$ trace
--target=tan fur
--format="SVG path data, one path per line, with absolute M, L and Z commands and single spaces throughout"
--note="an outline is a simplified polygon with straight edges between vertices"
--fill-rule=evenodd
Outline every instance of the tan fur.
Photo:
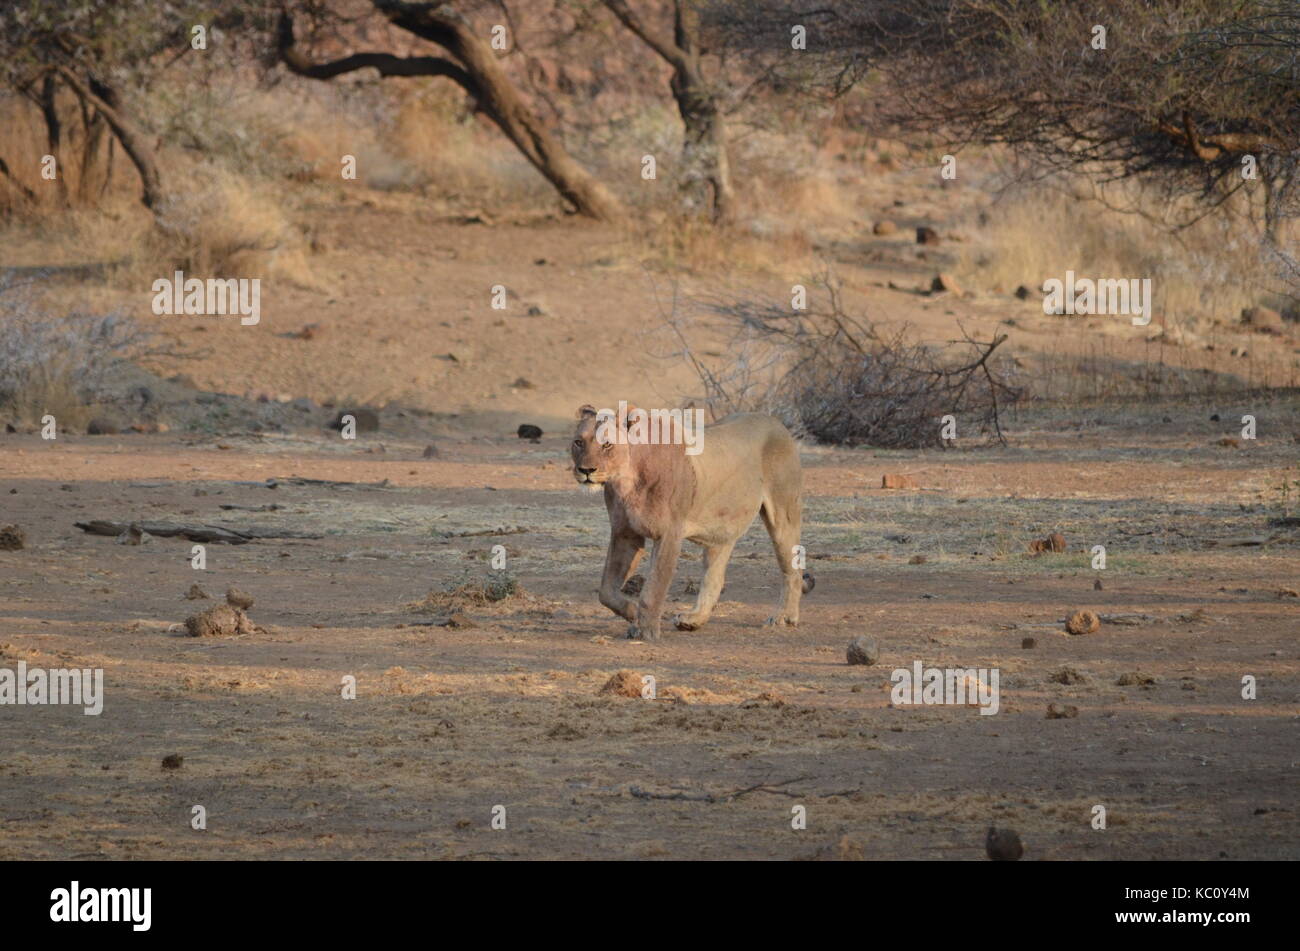
M 793 561 L 800 538 L 802 477 L 797 445 L 780 421 L 762 414 L 735 414 L 705 428 L 701 453 L 688 456 L 683 445 L 633 445 L 617 442 L 602 446 L 597 438 L 599 420 L 592 406 L 579 409 L 577 430 L 571 449 L 575 480 L 591 489 L 602 485 L 612 533 L 600 588 L 600 602 L 633 624 L 627 636 L 651 639 L 660 636 L 660 616 L 684 539 L 703 546 L 705 571 L 694 610 L 673 618 L 679 630 L 696 630 L 707 621 L 722 590 L 727 562 L 736 543 L 760 512 L 771 538 L 783 578 L 781 604 L 767 623 L 797 625 L 804 577 Z M 620 590 L 643 556 L 647 538 L 654 542 L 653 556 L 638 601 L 629 598 Z

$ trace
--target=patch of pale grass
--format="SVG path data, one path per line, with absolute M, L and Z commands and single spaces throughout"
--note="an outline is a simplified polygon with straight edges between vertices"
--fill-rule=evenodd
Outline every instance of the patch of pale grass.
M 1077 188 L 1071 193 L 1042 185 L 994 207 L 976 242 L 961 249 L 959 271 L 967 285 L 1009 293 L 1023 283 L 1037 299 L 1046 278 L 1065 279 L 1068 270 L 1079 278 L 1152 279 L 1153 324 L 1194 329 L 1237 322 L 1242 308 L 1262 303 L 1275 279 L 1255 237 L 1242 218 L 1219 211 L 1172 235 L 1169 227 L 1188 207 L 1171 207 L 1132 186 L 1108 190 Z M 1118 209 L 1131 207 L 1138 213 L 1126 213 Z
M 178 189 L 160 216 L 161 233 L 150 233 L 155 265 L 171 260 L 189 276 L 278 279 L 309 288 L 318 286 L 308 258 L 308 249 L 302 231 L 294 226 L 279 201 L 278 192 L 266 184 L 250 181 L 217 166 L 197 169 L 183 187 Z

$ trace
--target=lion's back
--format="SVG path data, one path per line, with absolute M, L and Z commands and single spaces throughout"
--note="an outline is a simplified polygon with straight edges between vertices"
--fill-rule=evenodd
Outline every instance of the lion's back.
M 702 451 L 695 459 L 706 482 L 719 480 L 766 484 L 776 481 L 786 483 L 800 480 L 800 468 L 797 444 L 785 426 L 775 417 L 758 413 L 742 413 L 728 416 L 704 428 Z

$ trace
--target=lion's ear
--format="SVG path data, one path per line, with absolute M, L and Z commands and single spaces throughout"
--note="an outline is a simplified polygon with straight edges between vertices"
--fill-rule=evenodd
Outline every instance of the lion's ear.
M 590 416 L 597 416 L 597 411 L 591 404 L 585 404 L 579 408 L 576 415 L 577 420 L 582 420 Z

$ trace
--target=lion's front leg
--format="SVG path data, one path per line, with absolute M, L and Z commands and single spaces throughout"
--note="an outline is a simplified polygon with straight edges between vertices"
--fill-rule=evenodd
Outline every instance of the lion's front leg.
M 675 570 L 683 539 L 681 534 L 670 534 L 655 541 L 651 566 L 640 596 L 635 623 L 628 633 L 629 638 L 641 637 L 647 639 L 657 639 L 661 632 L 661 616 L 663 607 Z
M 621 587 L 644 552 L 644 538 L 635 534 L 612 532 L 599 593 L 601 603 L 630 622 L 636 622 L 636 603 L 621 592 Z

